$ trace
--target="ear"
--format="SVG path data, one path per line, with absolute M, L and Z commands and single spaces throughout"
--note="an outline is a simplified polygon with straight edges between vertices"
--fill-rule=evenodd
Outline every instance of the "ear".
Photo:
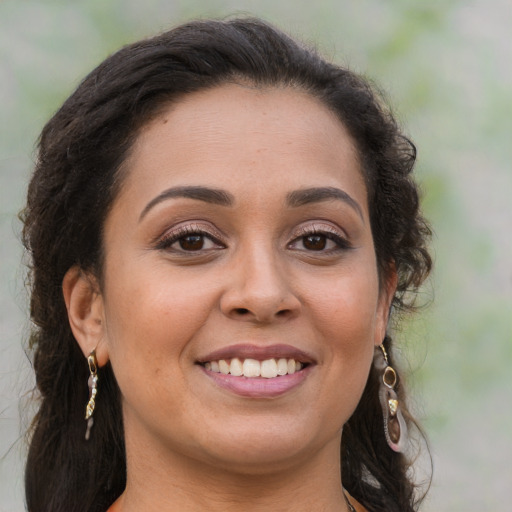
M 382 284 L 379 293 L 379 300 L 377 310 L 377 314 L 374 341 L 375 346 L 380 345 L 384 339 L 387 330 L 392 303 L 398 281 L 395 263 L 391 263 L 385 280 Z
M 70 325 L 74 336 L 86 358 L 95 349 L 99 367 L 106 365 L 108 359 L 108 352 L 106 338 L 103 300 L 96 278 L 89 273 L 85 272 L 76 265 L 67 271 L 62 282 L 62 288 Z

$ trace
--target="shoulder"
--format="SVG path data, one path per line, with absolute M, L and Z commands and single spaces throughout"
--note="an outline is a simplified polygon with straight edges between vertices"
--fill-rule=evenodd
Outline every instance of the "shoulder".
M 106 512 L 117 512 L 119 509 L 120 498 L 112 504 Z
M 347 496 L 350 501 L 351 505 L 352 505 L 356 512 L 368 512 L 368 510 L 364 507 L 354 498 L 346 491 L 345 492 Z

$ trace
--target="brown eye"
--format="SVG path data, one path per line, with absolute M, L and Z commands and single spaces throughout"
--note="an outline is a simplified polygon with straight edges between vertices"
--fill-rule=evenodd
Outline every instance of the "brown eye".
M 169 253 L 187 255 L 190 257 L 201 255 L 211 251 L 225 249 L 227 245 L 221 241 L 221 236 L 217 237 L 200 226 L 195 223 L 183 226 L 178 228 L 163 235 L 161 239 L 156 243 L 155 248 Z
M 180 248 L 186 251 L 197 251 L 203 249 L 204 245 L 204 236 L 199 234 L 192 234 L 179 238 L 179 244 Z
M 329 231 L 324 230 L 320 232 L 317 228 L 302 234 L 296 238 L 292 240 L 288 246 L 289 249 L 307 252 L 316 252 L 320 255 L 329 255 L 341 251 L 347 250 L 351 247 L 348 241 L 343 237 L 329 229 Z
M 314 251 L 321 251 L 325 249 L 327 244 L 327 239 L 325 235 L 319 234 L 312 234 L 314 235 L 303 236 L 303 245 L 306 249 Z

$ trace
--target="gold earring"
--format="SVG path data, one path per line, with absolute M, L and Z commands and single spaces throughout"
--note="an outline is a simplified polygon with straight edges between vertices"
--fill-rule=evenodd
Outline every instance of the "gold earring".
M 88 379 L 89 395 L 89 400 L 86 407 L 85 419 L 87 420 L 87 427 L 85 435 L 86 442 L 88 439 L 89 441 L 91 429 L 94 423 L 93 413 L 95 409 L 96 403 L 95 401 L 97 393 L 97 389 L 98 377 L 97 372 L 98 366 L 95 351 L 93 350 L 89 355 L 87 360 L 90 374 Z
M 381 380 L 379 390 L 379 398 L 383 412 L 384 426 L 384 431 L 387 442 L 391 449 L 396 452 L 404 452 L 408 443 L 408 437 L 407 426 L 401 410 L 400 404 L 395 389 L 398 380 L 396 372 L 389 364 L 387 353 L 382 343 L 375 351 L 374 362 L 375 367 L 382 373 L 380 374 Z

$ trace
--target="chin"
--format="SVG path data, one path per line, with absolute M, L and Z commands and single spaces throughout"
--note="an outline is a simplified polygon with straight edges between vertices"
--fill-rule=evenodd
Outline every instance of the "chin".
M 320 452 L 323 445 L 328 444 L 330 440 L 325 438 L 319 439 L 305 429 L 292 428 L 281 425 L 272 425 L 271 427 L 249 428 L 237 430 L 227 430 L 210 438 L 215 440 L 215 445 L 203 447 L 203 454 L 208 453 L 213 466 L 232 472 L 247 475 L 261 475 L 286 470 L 313 458 L 315 454 Z M 334 438 L 335 443 L 340 443 L 341 434 L 338 439 Z
M 296 467 L 306 458 L 300 451 L 294 450 L 286 450 L 273 446 L 255 447 L 252 449 L 248 449 L 235 454 L 231 454 L 228 458 L 225 453 L 221 454 L 214 454 L 217 456 L 211 461 L 213 467 L 235 474 L 249 476 L 259 476 L 278 473 Z

